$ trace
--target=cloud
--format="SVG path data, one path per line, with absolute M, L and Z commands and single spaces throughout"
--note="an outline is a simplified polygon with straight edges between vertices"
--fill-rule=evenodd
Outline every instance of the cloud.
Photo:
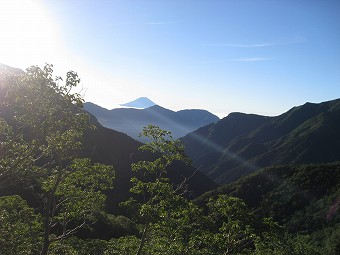
M 268 61 L 272 60 L 272 58 L 265 58 L 259 57 L 255 57 L 253 58 L 246 58 L 232 59 L 229 61 L 236 62 L 253 62 Z
M 168 25 L 177 24 L 181 22 L 170 21 L 168 22 L 126 22 L 110 23 L 106 24 L 106 26 L 111 27 L 120 26 L 137 25 L 146 25 L 155 26 Z
M 149 25 L 168 25 L 181 23 L 179 22 L 147 22 L 144 24 Z
M 221 43 L 215 43 L 203 44 L 206 46 L 219 47 L 223 47 L 242 48 L 259 48 L 275 46 L 283 45 L 296 44 L 302 43 L 306 41 L 306 39 L 302 37 L 298 36 L 294 38 L 293 39 L 284 41 L 276 42 L 257 43 L 249 44 L 241 44 Z
M 269 61 L 273 60 L 273 58 L 257 57 L 251 57 L 247 58 L 242 58 L 234 59 L 216 60 L 212 60 L 198 61 L 197 64 L 207 65 L 214 64 L 222 64 L 228 62 L 256 62 Z
M 214 44 L 205 44 L 206 46 L 221 47 L 229 47 L 246 48 L 254 48 L 267 47 L 275 45 L 276 44 L 270 43 L 254 44 L 216 44 L 212 43 Z

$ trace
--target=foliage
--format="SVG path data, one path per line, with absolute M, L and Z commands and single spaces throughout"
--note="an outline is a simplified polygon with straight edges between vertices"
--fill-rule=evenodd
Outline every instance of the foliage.
M 148 244 L 155 248 L 154 242 L 164 242 L 159 239 L 169 239 L 165 242 L 172 243 L 168 240 L 174 236 L 160 236 L 154 234 L 158 232 L 161 228 L 163 233 L 165 228 L 171 228 L 170 224 L 164 224 L 173 221 L 179 220 L 182 207 L 187 206 L 187 201 L 183 199 L 180 195 L 184 187 L 181 185 L 175 189 L 166 176 L 168 167 L 175 161 L 181 160 L 186 162 L 190 162 L 184 153 L 184 149 L 181 143 L 177 140 L 172 139 L 170 132 L 162 130 L 158 127 L 150 125 L 144 128 L 142 134 L 150 139 L 150 142 L 140 147 L 140 150 L 151 152 L 157 156 L 155 160 L 151 161 L 141 161 L 132 164 L 132 170 L 139 173 L 140 177 L 133 177 L 131 180 L 133 186 L 130 191 L 138 196 L 142 202 L 131 199 L 124 204 L 138 212 L 134 216 L 143 226 L 141 239 L 136 254 L 144 254 L 143 250 Z M 156 241 L 153 237 L 158 237 Z M 180 226 L 177 223 L 177 228 Z
M 118 239 L 113 239 L 108 242 L 107 249 L 104 253 L 104 255 L 130 255 L 135 253 L 135 252 L 138 248 L 140 241 L 140 239 L 134 236 L 126 236 Z
M 231 254 L 242 253 L 251 248 L 255 236 L 252 226 L 252 216 L 243 201 L 237 198 L 225 196 L 221 196 L 215 199 L 210 199 L 206 209 L 201 208 L 184 198 L 182 189 L 185 185 L 175 188 L 166 177 L 167 167 L 175 160 L 183 160 L 188 162 L 180 142 L 172 140 L 168 132 L 151 125 L 143 129 L 143 134 L 151 138 L 151 142 L 144 145 L 140 148 L 158 155 L 154 161 L 140 161 L 132 165 L 132 169 L 138 172 L 141 176 L 132 178 L 133 185 L 131 192 L 139 196 L 139 200 L 130 200 L 124 204 L 130 206 L 136 214 L 134 219 L 142 225 L 138 248 L 132 253 L 137 254 Z
M 254 221 L 252 216 L 244 202 L 241 199 L 233 197 L 229 197 L 225 195 L 221 195 L 216 200 L 211 198 L 208 204 L 210 211 L 209 215 L 208 215 L 211 227 L 210 234 L 212 239 L 209 245 L 215 246 L 213 249 L 216 254 L 233 254 L 240 253 L 245 248 L 249 247 L 252 242 L 255 235 L 253 230 L 250 224 Z
M 104 253 L 107 249 L 107 241 L 98 239 L 88 239 L 84 240 L 77 238 L 73 236 L 67 239 L 62 242 L 54 243 L 51 246 L 49 253 L 51 255 L 90 255 L 88 254 L 95 255 L 103 255 Z
M 46 65 L 43 69 L 36 66 L 29 67 L 26 73 L 15 75 L 9 75 L 2 79 L 1 88 L 3 99 L 1 106 L 1 111 L 8 121 L 0 120 L 1 154 L 0 181 L 5 186 L 19 181 L 27 186 L 31 186 L 38 202 L 42 205 L 40 209 L 43 232 L 41 246 L 41 254 L 47 254 L 51 243 L 62 240 L 73 234 L 81 227 L 87 223 L 93 213 L 104 208 L 105 197 L 101 191 L 112 187 L 114 172 L 112 166 L 97 164 L 92 165 L 89 159 L 77 158 L 82 145 L 82 137 L 85 130 L 91 128 L 88 115 L 80 111 L 83 101 L 80 94 L 72 92 L 80 81 L 76 73 L 72 71 L 68 72 L 64 84 L 61 77 L 53 78 L 53 65 Z
M 338 210 L 339 206 L 339 196 L 340 162 L 326 164 L 286 165 L 266 168 L 244 178 L 232 184 L 223 186 L 216 190 L 209 192 L 197 200 L 198 205 L 202 205 L 212 197 L 218 196 L 220 194 L 227 194 L 241 198 L 250 208 L 256 216 L 257 220 L 264 218 L 271 217 L 282 226 L 279 228 L 268 228 L 260 224 L 256 229 L 261 232 L 257 234 L 256 248 L 258 253 L 263 254 L 285 254 L 290 248 L 290 252 L 294 254 L 336 254 L 335 250 L 339 242 L 333 238 L 340 232 L 337 227 L 340 221 Z M 305 253 L 297 252 L 305 249 Z M 283 230 L 280 232 L 276 231 L 279 229 Z
M 0 229 L 0 254 L 14 254 L 21 255 L 38 254 L 40 250 L 39 250 L 42 241 L 41 236 L 42 229 L 41 216 L 35 213 L 33 209 L 28 206 L 26 201 L 16 195 L 14 196 L 6 196 L 0 197 L 0 222 L 1 220 Z
M 8 186 L 14 183 L 19 182 L 23 180 L 28 180 L 36 170 L 37 168 L 31 167 L 34 161 L 36 160 L 32 146 L 25 141 L 22 134 L 14 134 L 12 128 L 4 119 L 0 118 L 0 189 Z
M 295 237 L 287 232 L 286 229 L 279 225 L 270 218 L 265 218 L 264 223 L 267 227 L 266 231 L 256 238 L 255 243 L 255 254 L 260 255 L 272 254 L 279 255 L 289 254 L 304 255 L 317 255 L 322 254 L 318 248 L 308 240 L 308 236 L 299 235 Z

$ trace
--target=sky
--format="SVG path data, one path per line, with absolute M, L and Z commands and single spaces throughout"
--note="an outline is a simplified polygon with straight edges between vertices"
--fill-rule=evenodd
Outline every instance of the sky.
M 81 90 L 87 100 L 109 109 L 141 97 L 148 97 L 157 104 L 175 111 L 186 109 L 205 109 L 221 117 L 225 117 L 231 112 L 242 112 L 273 116 L 281 114 L 293 107 L 308 102 L 320 102 L 340 98 L 340 0 L 181 0 L 144 0 L 0 0 L 0 63 L 24 69 L 31 65 L 54 64 L 56 75 L 62 76 L 69 70 L 77 71 L 81 79 Z

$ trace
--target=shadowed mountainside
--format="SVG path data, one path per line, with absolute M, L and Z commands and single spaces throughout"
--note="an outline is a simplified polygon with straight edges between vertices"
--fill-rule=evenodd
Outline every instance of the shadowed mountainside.
M 325 251 L 321 254 L 339 254 L 340 242 L 339 236 L 340 224 L 339 204 L 340 200 L 339 192 L 340 190 L 339 182 L 340 176 L 340 161 L 331 163 L 323 164 L 288 165 L 272 166 L 268 167 L 244 177 L 235 182 L 228 184 L 206 193 L 196 200 L 197 203 L 203 205 L 212 198 L 221 194 L 225 194 L 241 198 L 258 217 L 271 217 L 288 229 L 290 233 L 307 235 L 311 243 L 321 247 L 327 247 L 333 251 Z
M 309 103 L 296 107 L 281 115 L 273 117 L 239 113 L 232 113 L 218 122 L 201 128 L 189 134 L 182 138 L 185 145 L 187 154 L 192 158 L 193 164 L 210 177 L 220 184 L 229 183 L 260 168 L 273 165 L 292 163 L 326 163 L 340 160 L 340 99 L 317 104 Z
M 86 131 L 84 142 L 84 156 L 89 157 L 95 162 L 113 165 L 116 172 L 115 177 L 114 189 L 108 193 L 108 206 L 110 211 L 115 210 L 118 203 L 128 199 L 130 197 L 129 190 L 131 186 L 130 180 L 133 174 L 131 170 L 131 164 L 140 160 L 152 160 L 153 156 L 150 154 L 141 152 L 138 149 L 142 144 L 123 133 L 103 127 L 98 122 L 96 129 Z M 180 184 L 185 178 L 188 178 L 187 184 L 188 184 L 188 197 L 196 197 L 218 186 L 202 173 L 195 170 L 195 168 L 186 165 L 179 162 L 171 166 L 168 171 L 168 175 L 172 182 L 176 185 Z M 97 121 L 92 117 L 93 121 Z

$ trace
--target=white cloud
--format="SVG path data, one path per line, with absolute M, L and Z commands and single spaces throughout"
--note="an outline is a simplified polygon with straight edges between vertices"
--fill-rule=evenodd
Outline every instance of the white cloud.
M 240 58 L 234 59 L 216 60 L 206 60 L 195 62 L 198 64 L 207 65 L 216 64 L 220 64 L 228 62 L 255 62 L 268 61 L 273 60 L 273 58 L 257 57 L 250 57 L 246 58 Z
M 235 59 L 231 59 L 231 61 L 236 62 L 253 62 L 268 61 L 272 60 L 272 58 L 265 58 L 259 57 L 256 57 L 252 58 L 243 58 Z
M 204 46 L 221 47 L 225 47 L 244 48 L 258 48 L 276 46 L 282 45 L 297 44 L 302 43 L 306 41 L 306 39 L 302 37 L 298 36 L 290 40 L 275 42 L 257 43 L 247 44 L 243 44 L 223 43 L 214 43 L 204 44 Z
M 149 25 L 168 25 L 181 23 L 179 22 L 147 22 L 144 24 Z
M 106 24 L 106 26 L 111 27 L 120 26 L 137 25 L 166 25 L 177 24 L 181 22 L 174 22 L 168 21 L 170 22 L 126 22 L 110 23 Z
M 254 44 L 223 44 L 213 43 L 211 44 L 205 44 L 206 46 L 221 47 L 229 47 L 246 48 L 254 48 L 267 47 L 275 45 L 276 44 L 270 43 Z

